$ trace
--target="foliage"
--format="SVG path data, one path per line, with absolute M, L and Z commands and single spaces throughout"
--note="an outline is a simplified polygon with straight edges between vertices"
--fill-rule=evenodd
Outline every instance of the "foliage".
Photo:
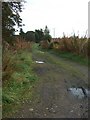
M 44 34 L 42 29 L 38 30 L 35 30 L 35 42 L 38 43 L 44 39 Z
M 23 96 L 29 91 L 30 91 L 31 88 L 33 84 L 37 79 L 37 76 L 33 73 L 32 68 L 33 63 L 32 59 L 32 55 L 30 51 L 30 47 L 29 49 L 28 46 L 24 45 L 23 46 L 23 48 L 18 49 L 18 47 L 16 47 L 16 50 L 12 49 L 10 45 L 9 44 L 9 49 L 4 49 L 3 54 L 3 72 L 2 70 L 3 74 L 2 76 L 3 86 L 2 95 L 3 110 L 2 112 L 4 117 L 6 117 L 12 113 L 14 111 L 15 111 L 15 107 L 19 105 L 22 101 L 24 98 Z M 23 40 L 22 39 L 23 45 L 25 43 L 26 45 L 25 40 L 23 43 Z M 25 48 L 24 46 L 25 46 L 27 47 Z M 20 42 L 19 40 L 18 42 Z M 14 105 L 14 109 L 13 108 Z M 19 43 L 18 44 L 19 46 Z
M 41 47 L 47 49 L 49 48 L 49 44 L 47 40 L 43 40 L 45 41 L 41 41 L 40 44 Z
M 14 55 L 18 53 L 19 50 L 19 53 L 21 49 L 21 51 L 27 49 L 30 51 L 31 51 L 31 43 L 26 41 L 22 39 L 17 38 L 13 44 L 13 46 L 9 44 L 5 41 L 3 41 L 4 45 L 2 46 L 4 46 L 3 50 L 2 59 L 3 69 L 1 70 L 6 71 L 5 74 L 5 76 L 3 76 L 3 81 L 5 77 L 5 80 L 7 76 L 8 78 L 12 73 L 13 70 L 15 66 L 14 62 L 13 58 L 14 60 Z
M 50 43 L 51 37 L 52 36 L 48 33 L 50 33 L 48 28 L 49 27 L 45 26 L 44 35 L 44 40 L 48 40 Z
M 28 41 L 32 41 L 35 42 L 35 32 L 31 31 L 27 31 L 25 35 L 25 39 Z
M 22 39 L 25 39 L 25 34 L 22 28 L 20 28 L 20 33 L 19 34 Z
M 31 51 L 31 42 L 29 41 L 25 41 L 27 40 L 23 39 L 20 37 L 21 38 L 17 38 L 14 44 L 14 48 L 16 48 L 16 50 L 21 50 L 24 49 L 22 50 L 27 49 Z
M 20 17 L 19 12 L 22 12 L 22 5 L 23 7 L 22 2 L 2 2 L 2 35 L 3 39 L 9 42 L 11 42 L 11 38 L 12 40 L 14 33 L 15 35 L 15 30 L 14 26 L 17 25 L 19 27 L 23 26 L 22 25 L 21 22 L 22 24 L 22 19 Z
M 51 42 L 45 47 L 48 48 L 46 47 L 51 48 L 54 50 L 68 52 L 73 53 L 78 55 L 82 55 L 86 57 L 88 57 L 89 56 L 90 58 L 89 52 L 90 46 L 90 40 L 85 37 L 84 38 L 80 38 L 77 36 L 64 37 L 66 36 L 62 37 L 64 38 L 59 38 L 54 40 L 52 39 L 51 38 Z M 44 46 L 42 45 L 41 45 L 42 47 Z
M 48 28 L 46 25 L 44 32 L 42 29 L 38 30 L 40 29 L 36 29 L 34 33 L 34 31 L 28 31 L 25 33 L 24 33 L 22 28 L 21 27 L 19 35 L 27 41 L 32 41 L 38 43 L 40 43 L 42 41 L 46 41 L 50 42 L 51 38 L 51 34 L 50 36 Z

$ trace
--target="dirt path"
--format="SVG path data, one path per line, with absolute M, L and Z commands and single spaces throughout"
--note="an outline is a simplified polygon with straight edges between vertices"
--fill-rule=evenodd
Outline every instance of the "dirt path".
M 41 51 L 35 51 L 33 54 L 33 60 L 36 61 L 44 61 L 44 63 L 42 64 L 36 63 L 33 70 L 35 71 L 39 78 L 39 80 L 37 83 L 33 88 L 33 95 L 31 99 L 23 103 L 22 106 L 19 110 L 13 117 L 29 118 L 84 118 L 88 117 L 88 101 L 87 97 L 85 97 L 81 99 L 76 96 L 72 95 L 68 89 L 74 87 L 80 87 L 87 88 L 88 82 L 88 70 L 86 66 L 82 66 L 72 62 L 72 63 L 61 58 L 59 58 L 52 54 L 45 52 L 45 53 Z

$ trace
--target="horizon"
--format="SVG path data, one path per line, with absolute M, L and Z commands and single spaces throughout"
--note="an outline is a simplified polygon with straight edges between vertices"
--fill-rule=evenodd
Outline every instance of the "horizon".
M 54 1 L 48 0 L 37 0 L 39 1 L 34 0 L 28 1 L 30 0 L 26 0 L 27 3 L 24 4 L 24 9 L 22 13 L 20 13 L 20 15 L 23 21 L 22 22 L 26 25 L 22 27 L 22 28 L 24 32 L 31 31 L 35 31 L 35 29 L 44 29 L 46 25 L 47 25 L 50 31 L 50 35 L 55 38 L 62 37 L 63 37 L 63 32 L 67 37 L 74 35 L 72 34 L 76 34 L 76 36 L 83 37 L 86 35 L 87 37 L 88 23 L 88 0 L 82 0 L 84 1 L 78 0 L 67 0 L 69 1 L 61 0 L 52 0 Z M 18 33 L 19 32 L 15 33 L 18 34 Z

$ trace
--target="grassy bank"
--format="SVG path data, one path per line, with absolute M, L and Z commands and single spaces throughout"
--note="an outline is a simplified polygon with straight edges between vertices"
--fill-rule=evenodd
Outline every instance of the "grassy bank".
M 34 74 L 32 69 L 33 67 L 32 55 L 30 51 L 26 50 L 21 50 L 16 53 L 17 54 L 12 54 L 11 50 L 10 52 L 9 50 L 7 54 L 8 58 L 9 59 L 10 59 L 7 65 L 7 67 L 5 71 L 3 71 L 3 88 L 2 95 L 3 109 L 2 114 L 3 112 L 3 117 L 7 117 L 12 115 L 17 109 L 21 104 L 21 102 L 22 102 L 30 97 L 31 97 L 32 91 L 31 92 L 32 87 L 35 82 L 36 81 L 38 80 L 37 76 Z

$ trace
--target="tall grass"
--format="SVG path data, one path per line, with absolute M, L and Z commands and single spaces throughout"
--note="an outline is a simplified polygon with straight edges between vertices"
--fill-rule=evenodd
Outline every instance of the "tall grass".
M 26 97 L 22 97 L 29 92 L 30 92 L 30 89 L 33 84 L 37 79 L 37 76 L 33 73 L 32 68 L 32 62 L 33 64 L 32 58 L 31 47 L 31 43 L 25 41 L 21 39 L 17 39 L 12 46 L 4 41 L 3 52 L 3 60 L 2 65 L 3 63 L 2 72 L 2 81 L 3 85 L 2 94 L 2 102 L 3 106 L 2 113 L 3 117 L 9 117 L 7 116 L 13 113 L 11 112 L 15 112 L 15 110 L 16 106 L 20 105 L 21 101 Z
M 17 50 L 26 49 L 30 49 L 31 51 L 31 42 L 25 40 L 21 38 L 17 38 L 14 44 L 14 48 L 15 46 Z
M 73 35 L 75 36 L 68 37 L 64 36 L 63 38 L 59 38 L 55 40 L 51 40 L 51 41 L 52 42 L 47 45 L 46 43 L 46 49 L 47 47 L 50 48 L 55 49 L 59 51 L 61 51 L 70 52 L 75 54 L 80 55 L 87 57 L 90 57 L 90 52 L 89 54 L 90 46 L 90 40 L 85 37 L 79 38 L 80 37 Z M 43 45 L 41 45 L 42 47 L 43 49 Z M 44 47 L 45 49 L 45 44 Z
M 15 55 L 21 50 L 29 49 L 27 50 L 31 51 L 31 43 L 24 40 L 25 39 L 17 38 L 16 41 L 13 42 L 13 45 L 8 44 L 7 42 L 3 41 L 3 51 L 2 60 L 2 64 L 3 68 L 2 66 L 3 76 L 3 80 L 10 78 L 10 77 L 14 70 L 15 66 Z
M 79 38 L 75 36 L 68 38 L 62 38 L 60 42 L 62 44 L 59 44 L 60 46 L 59 50 L 61 50 L 74 53 L 78 55 L 83 55 L 87 57 L 88 55 L 88 39 L 86 38 Z M 63 49 L 60 47 L 63 46 Z

